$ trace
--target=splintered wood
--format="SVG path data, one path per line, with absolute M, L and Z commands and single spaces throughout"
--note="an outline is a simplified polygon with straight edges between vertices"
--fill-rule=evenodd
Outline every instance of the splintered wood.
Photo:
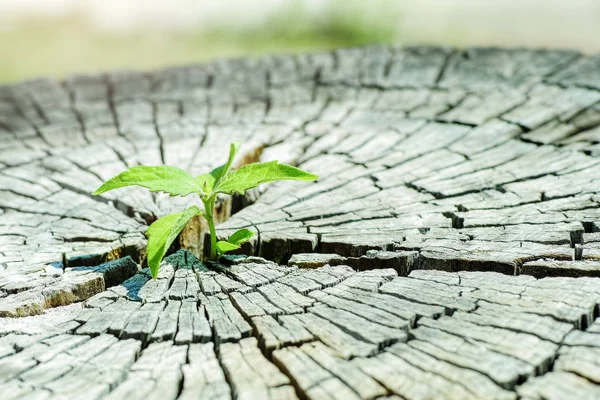
M 238 59 L 144 73 L 113 72 L 102 75 L 77 75 L 60 82 L 41 79 L 0 87 L 0 393 L 3 400 L 24 398 L 149 399 L 585 399 L 600 398 L 600 143 L 600 56 L 584 56 L 572 51 L 371 47 L 310 54 Z M 105 180 L 133 165 L 173 165 L 200 175 L 222 163 L 232 140 L 243 142 L 239 163 L 279 159 L 320 175 L 318 182 L 274 182 L 218 205 L 218 234 L 225 236 L 242 227 L 256 233 L 243 249 L 250 257 L 229 258 L 226 263 L 207 265 L 197 259 L 204 247 L 206 228 L 194 220 L 179 239 L 183 249 L 165 258 L 156 281 L 144 267 L 146 227 L 157 218 L 194 203 L 192 198 L 174 198 L 131 188 L 95 196 L 89 194 Z

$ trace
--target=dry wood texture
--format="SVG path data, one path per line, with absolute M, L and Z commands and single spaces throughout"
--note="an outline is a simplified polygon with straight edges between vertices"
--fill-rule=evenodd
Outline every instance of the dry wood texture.
M 367 47 L 316 54 L 231 60 L 148 73 L 120 72 L 94 76 L 74 76 L 64 81 L 38 80 L 0 88 L 0 392 L 3 400 L 20 398 L 151 399 L 396 399 L 585 399 L 600 398 L 600 162 L 600 56 L 586 57 L 570 51 Z M 206 231 L 197 220 L 184 231 L 175 252 L 166 259 L 155 282 L 144 267 L 145 227 L 155 219 L 193 202 L 130 188 L 96 197 L 89 195 L 103 181 L 130 166 L 170 164 L 201 174 L 223 162 L 230 140 L 244 141 L 240 163 L 280 159 L 321 175 L 316 183 L 278 182 L 219 205 L 221 235 L 244 226 L 257 233 L 243 250 L 252 257 L 233 257 L 216 266 L 199 262 Z

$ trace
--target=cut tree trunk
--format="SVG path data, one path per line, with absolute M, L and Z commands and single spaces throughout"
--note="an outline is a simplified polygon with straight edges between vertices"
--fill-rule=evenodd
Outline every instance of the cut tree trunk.
M 600 56 L 587 57 L 572 51 L 367 47 L 314 54 L 237 59 L 147 73 L 125 72 L 71 77 L 63 81 L 42 79 L 0 87 L 0 396 L 3 400 L 20 398 L 153 399 L 373 399 L 377 398 L 530 399 L 587 399 L 600 397 L 600 157 Z M 129 188 L 95 197 L 89 194 L 105 180 L 133 165 L 174 165 L 199 175 L 222 163 L 232 140 L 244 142 L 238 164 L 277 159 L 321 175 L 317 182 L 277 182 L 218 205 L 219 235 L 244 227 L 257 233 L 239 256 L 208 266 L 199 261 L 207 229 L 197 220 L 190 224 L 163 263 L 158 279 L 153 281 L 145 267 L 145 228 L 157 218 L 194 202 Z

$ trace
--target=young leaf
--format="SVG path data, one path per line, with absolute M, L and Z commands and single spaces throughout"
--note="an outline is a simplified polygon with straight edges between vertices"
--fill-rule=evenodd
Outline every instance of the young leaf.
M 91 194 L 98 195 L 114 189 L 129 186 L 139 186 L 147 188 L 152 192 L 161 191 L 168 193 L 172 196 L 185 196 L 194 193 L 203 194 L 201 187 L 195 179 L 188 173 L 176 167 L 168 166 L 138 166 L 132 167 L 107 181 Z
M 196 181 L 205 193 L 211 193 L 212 190 L 216 181 L 215 177 L 210 173 L 206 173 L 208 174 L 203 174 L 194 178 Z
M 231 235 L 227 241 L 232 244 L 239 245 L 243 244 L 243 243 L 248 241 L 253 235 L 254 237 L 254 232 L 251 231 L 247 229 L 243 228 L 235 232 Z
M 199 208 L 195 206 L 191 206 L 183 212 L 171 214 L 160 218 L 150 225 L 146 232 L 148 239 L 147 251 L 148 263 L 152 277 L 156 279 L 160 264 L 166 252 L 182 230 L 193 217 L 202 213 Z
M 257 186 L 262 183 L 281 180 L 302 180 L 309 181 L 316 180 L 318 176 L 292 166 L 285 164 L 279 164 L 277 160 L 272 162 L 248 164 L 228 174 L 220 181 L 213 190 L 214 194 L 219 192 L 231 195 L 236 192 L 242 194 L 249 189 Z
M 226 163 L 218 167 L 211 171 L 210 175 L 214 177 L 216 183 L 217 182 L 226 175 L 229 171 L 236 155 L 239 150 L 241 143 L 239 142 L 232 142 L 230 145 L 230 150 L 228 160 Z
M 227 252 L 240 248 L 240 245 L 230 243 L 226 241 L 218 241 L 216 244 L 216 249 L 218 254 L 221 255 Z

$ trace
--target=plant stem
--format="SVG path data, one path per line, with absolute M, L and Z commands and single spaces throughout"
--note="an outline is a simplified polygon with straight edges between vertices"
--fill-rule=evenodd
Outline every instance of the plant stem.
M 216 260 L 217 256 L 216 249 L 216 244 L 217 240 L 216 233 L 213 216 L 214 203 L 214 199 L 209 198 L 206 202 L 203 201 L 205 207 L 205 211 L 207 222 L 209 226 L 210 234 L 210 259 Z

